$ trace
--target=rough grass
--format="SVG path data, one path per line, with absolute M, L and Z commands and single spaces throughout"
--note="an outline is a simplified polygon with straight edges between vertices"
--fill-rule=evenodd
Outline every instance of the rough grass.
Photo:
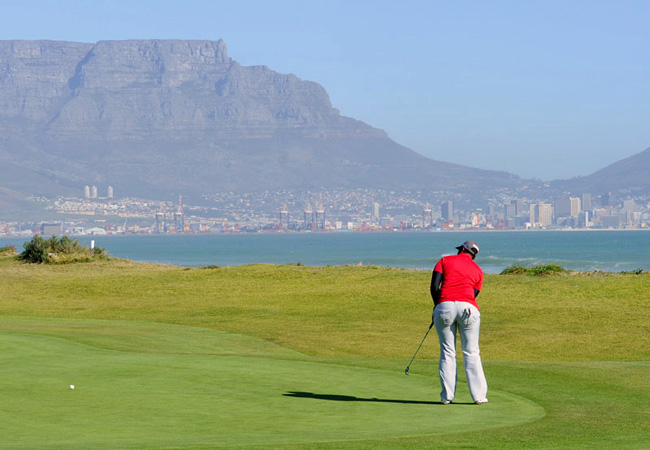
M 187 325 L 246 335 L 306 355 L 311 361 L 402 372 L 430 322 L 429 272 L 371 267 L 250 266 L 226 268 L 190 269 L 117 260 L 75 265 L 23 265 L 6 256 L 0 260 L 0 314 L 8 318 L 106 319 Z M 519 396 L 544 408 L 546 416 L 533 423 L 483 431 L 425 436 L 329 443 L 301 443 L 287 448 L 421 448 L 546 449 L 559 448 L 644 449 L 649 441 L 650 397 L 650 324 L 647 319 L 650 302 L 650 275 L 598 273 L 569 273 L 551 277 L 487 275 L 479 300 L 482 316 L 481 349 L 491 390 Z M 437 339 L 431 334 L 404 380 L 406 390 L 413 376 L 427 375 L 432 385 L 431 400 L 437 400 Z M 88 334 L 70 329 L 51 332 L 70 339 L 81 339 Z M 0 387 L 3 403 L 12 400 L 4 390 Z
M 318 268 L 292 265 L 282 266 L 262 265 L 212 269 L 193 269 L 119 261 L 100 261 L 82 265 L 26 266 L 0 260 L 2 272 L 0 307 L 4 315 L 154 321 L 205 327 L 250 335 L 269 340 L 311 355 L 380 358 L 400 358 L 412 351 L 413 341 L 429 326 L 432 306 L 428 291 L 429 273 L 421 271 L 356 266 Z M 650 324 L 641 321 L 633 327 L 621 325 L 634 320 L 639 311 L 647 311 L 650 304 L 650 275 L 626 275 L 597 273 L 558 277 L 543 277 L 487 275 L 479 301 L 483 316 L 482 351 L 489 360 L 568 361 L 614 360 L 646 360 L 650 351 Z
M 16 247 L 14 246 L 7 246 L 5 247 L 0 247 L 0 256 L 12 256 L 16 254 Z

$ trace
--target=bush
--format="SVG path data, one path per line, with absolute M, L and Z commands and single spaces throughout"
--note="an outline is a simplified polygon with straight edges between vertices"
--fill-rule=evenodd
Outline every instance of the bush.
M 98 259 L 103 259 L 107 258 L 106 250 L 98 247 L 91 249 L 81 244 L 78 240 L 64 236 L 59 239 L 55 235 L 49 239 L 45 239 L 40 236 L 35 236 L 32 240 L 24 244 L 24 250 L 18 257 L 18 259 L 29 263 L 48 263 L 53 264 L 60 263 L 89 262 Z
M 561 273 L 567 271 L 562 267 L 555 264 L 544 265 L 536 266 L 531 268 L 527 268 L 515 265 L 507 268 L 502 271 L 500 275 L 523 275 L 540 276 Z

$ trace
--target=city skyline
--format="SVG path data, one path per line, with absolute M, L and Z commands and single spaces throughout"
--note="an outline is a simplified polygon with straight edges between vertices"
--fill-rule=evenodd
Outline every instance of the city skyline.
M 0 235 L 10 236 L 70 234 L 74 235 L 135 233 L 142 234 L 247 233 L 264 232 L 332 232 L 341 231 L 372 232 L 447 231 L 579 229 L 647 229 L 650 225 L 650 197 L 644 196 L 619 198 L 609 193 L 595 196 L 586 192 L 580 196 L 558 195 L 550 197 L 518 197 L 513 193 L 505 193 L 492 198 L 486 208 L 454 207 L 453 193 L 440 193 L 433 197 L 414 192 L 401 193 L 362 189 L 351 191 L 344 189 L 329 191 L 299 193 L 286 191 L 242 194 L 222 194 L 210 197 L 210 204 L 201 206 L 186 204 L 180 195 L 177 202 L 127 198 L 87 197 L 88 189 L 84 189 L 84 196 L 37 200 L 47 202 L 47 209 L 58 214 L 60 220 L 45 220 L 33 222 L 9 221 L 0 222 Z

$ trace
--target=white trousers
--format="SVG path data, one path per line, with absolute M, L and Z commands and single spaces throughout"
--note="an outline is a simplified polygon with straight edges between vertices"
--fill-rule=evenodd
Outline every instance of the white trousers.
M 470 303 L 449 301 L 438 304 L 434 311 L 434 323 L 439 338 L 440 346 L 439 374 L 442 387 L 441 396 L 441 401 L 452 401 L 455 395 L 457 383 L 456 350 L 456 332 L 459 331 L 465 371 L 470 393 L 474 401 L 480 401 L 485 399 L 487 394 L 487 384 L 482 365 L 479 348 L 480 313 L 478 309 Z

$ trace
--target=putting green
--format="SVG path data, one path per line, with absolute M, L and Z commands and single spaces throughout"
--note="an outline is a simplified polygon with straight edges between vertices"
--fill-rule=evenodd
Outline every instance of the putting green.
M 312 442 L 372 439 L 473 431 L 534 421 L 545 414 L 541 406 L 505 392 L 490 391 L 490 404 L 482 406 L 463 404 L 471 399 L 460 396 L 456 405 L 444 406 L 437 402 L 438 382 L 430 377 L 414 374 L 407 377 L 401 372 L 354 367 L 347 359 L 345 365 L 326 363 L 261 340 L 205 329 L 163 324 L 81 320 L 17 319 L 1 318 L 0 323 L 0 418 L 3 432 L 3 448 L 122 448 L 272 445 Z

